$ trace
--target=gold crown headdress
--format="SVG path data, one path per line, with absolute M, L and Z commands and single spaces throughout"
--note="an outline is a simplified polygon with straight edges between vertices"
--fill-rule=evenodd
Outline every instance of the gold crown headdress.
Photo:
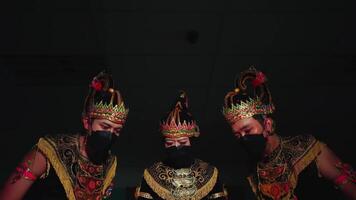
M 106 119 L 112 122 L 123 125 L 125 123 L 129 110 L 125 107 L 124 102 L 121 96 L 119 91 L 113 89 L 113 81 L 111 75 L 101 72 L 96 76 L 94 77 L 89 87 L 89 94 L 85 101 L 85 105 L 84 109 L 83 116 L 95 119 Z
M 186 93 L 183 91 L 181 91 L 177 101 L 175 104 L 174 108 L 172 110 L 168 115 L 160 124 L 161 131 L 164 137 L 170 138 L 189 137 L 198 137 L 200 133 L 199 134 L 199 129 L 195 121 L 190 113 L 189 114 L 188 107 L 188 99 Z
M 225 104 L 223 108 L 223 113 L 228 122 L 231 124 L 239 120 L 251 117 L 258 114 L 270 114 L 274 112 L 275 108 L 273 104 L 271 95 L 269 90 L 266 84 L 266 79 L 265 75 L 261 72 L 256 70 L 254 67 L 250 67 L 249 69 L 242 72 L 239 78 L 238 84 L 234 90 L 228 93 L 225 97 Z

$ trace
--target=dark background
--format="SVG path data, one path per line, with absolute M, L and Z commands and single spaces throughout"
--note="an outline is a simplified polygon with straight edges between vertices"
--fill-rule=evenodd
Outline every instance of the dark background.
M 246 171 L 244 163 L 245 155 L 234 139 L 221 113 L 223 99 L 227 91 L 233 88 L 236 75 L 252 64 L 266 73 L 277 110 L 276 114 L 277 130 L 280 135 L 312 134 L 328 144 L 342 159 L 356 166 L 355 148 L 356 52 L 355 1 L 307 0 L 226 0 L 156 0 L 109 0 L 105 1 L 85 0 L 29 0 L 25 1 L 4 1 L 0 3 L 0 35 L 1 139 L 0 150 L 1 154 L 1 183 L 21 158 L 43 134 L 73 133 L 81 130 L 81 113 L 83 103 L 91 77 L 104 68 L 110 69 L 130 111 L 127 123 L 114 150 L 119 155 L 116 196 L 121 199 L 125 194 L 126 189 L 139 184 L 143 169 L 163 156 L 163 147 L 158 130 L 158 121 L 169 108 L 179 89 L 185 89 L 189 96 L 192 113 L 198 121 L 202 132 L 195 151 L 198 157 L 208 161 L 220 168 L 224 182 L 232 188 L 240 186 Z

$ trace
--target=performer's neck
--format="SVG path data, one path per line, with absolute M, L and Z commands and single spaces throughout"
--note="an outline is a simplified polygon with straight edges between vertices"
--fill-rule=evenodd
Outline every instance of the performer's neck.
M 280 144 L 280 137 L 276 134 L 274 134 L 267 137 L 267 142 L 265 152 L 266 156 L 270 155 Z
M 85 143 L 86 145 L 86 137 L 84 136 L 80 136 L 79 139 L 79 148 L 80 154 L 86 158 L 88 158 L 88 156 L 86 150 Z

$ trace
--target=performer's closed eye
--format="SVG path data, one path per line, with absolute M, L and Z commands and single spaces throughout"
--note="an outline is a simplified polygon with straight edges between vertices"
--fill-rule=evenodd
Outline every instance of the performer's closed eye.
M 186 145 L 187 143 L 187 141 L 180 141 L 179 143 L 182 145 Z
M 188 143 L 188 140 L 184 139 L 180 139 L 182 140 L 178 140 L 179 144 L 180 144 L 184 145 Z
M 174 143 L 171 141 L 167 141 L 167 143 L 166 141 L 167 145 L 172 145 Z
M 105 130 L 109 129 L 110 127 L 109 126 L 105 124 L 101 124 L 101 127 Z

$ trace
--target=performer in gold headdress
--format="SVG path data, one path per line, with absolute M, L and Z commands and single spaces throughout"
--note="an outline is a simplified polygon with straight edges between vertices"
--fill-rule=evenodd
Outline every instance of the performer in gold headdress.
M 17 167 L 15 172 L 10 176 L 0 194 L 0 200 L 27 199 L 65 199 L 76 200 L 103 199 L 109 196 L 111 192 L 116 169 L 116 156 L 112 155 L 110 151 L 112 145 L 117 138 L 125 122 L 128 112 L 119 91 L 113 88 L 113 81 L 111 75 L 102 72 L 94 77 L 89 87 L 89 95 L 86 97 L 82 119 L 86 134 L 78 134 L 48 135 L 39 139 L 33 150 L 26 155 L 22 163 Z
M 275 123 L 272 118 L 275 108 L 272 101 L 272 97 L 266 83 L 267 79 L 263 73 L 252 67 L 241 73 L 236 88 L 226 95 L 223 111 L 224 116 L 231 126 L 234 134 L 245 149 L 249 155 L 252 170 L 248 180 L 256 198 L 261 200 L 268 199 L 278 200 L 303 199 L 311 199 L 311 197 L 322 197 L 322 195 L 314 194 L 312 186 L 310 192 L 300 191 L 297 186 L 307 184 L 299 181 L 315 179 L 320 175 L 330 181 L 345 194 L 352 199 L 356 199 L 356 177 L 354 172 L 349 165 L 344 163 L 324 144 L 311 135 L 300 135 L 292 137 L 283 137 L 276 134 L 275 129 Z M 321 182 L 317 182 L 313 187 L 317 187 Z M 307 176 L 306 179 L 301 179 L 302 175 Z M 302 193 L 304 198 L 300 198 Z
M 190 154 L 191 145 L 191 141 L 194 137 L 198 137 L 200 133 L 196 122 L 188 110 L 188 100 L 185 92 L 182 91 L 171 111 L 161 122 L 161 131 L 165 140 L 165 147 L 168 154 L 167 158 L 160 162 L 157 162 L 150 167 L 144 170 L 144 173 L 140 188 L 138 187 L 135 194 L 136 198 L 141 200 L 148 199 L 185 200 L 216 199 L 227 199 L 227 194 L 219 179 L 219 173 L 217 168 L 201 160 L 195 158 Z

